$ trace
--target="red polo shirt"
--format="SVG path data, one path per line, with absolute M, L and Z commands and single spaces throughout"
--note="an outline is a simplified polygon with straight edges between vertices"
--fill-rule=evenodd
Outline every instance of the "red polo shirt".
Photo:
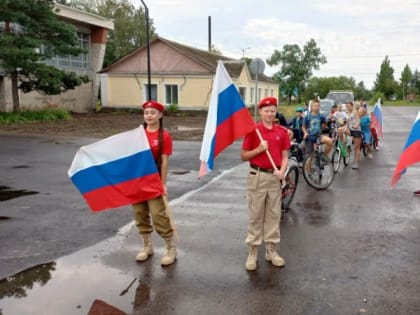
M 268 142 L 269 151 L 276 165 L 277 166 L 281 166 L 282 156 L 282 151 L 290 149 L 290 141 L 288 137 L 287 129 L 277 124 L 273 124 L 271 129 L 266 128 L 261 122 L 256 125 L 261 134 L 262 138 Z M 259 138 L 255 130 L 249 134 L 245 136 L 242 147 L 243 150 L 249 151 L 254 149 L 259 146 L 260 142 Z M 273 167 L 266 153 L 264 152 L 250 159 L 250 163 L 262 168 L 271 169 Z
M 159 130 L 154 131 L 152 132 L 145 129 L 149 144 L 155 160 L 157 161 L 159 158 Z M 169 156 L 172 155 L 173 146 L 172 139 L 169 133 L 164 129 L 163 132 L 163 145 L 161 154 L 165 154 Z

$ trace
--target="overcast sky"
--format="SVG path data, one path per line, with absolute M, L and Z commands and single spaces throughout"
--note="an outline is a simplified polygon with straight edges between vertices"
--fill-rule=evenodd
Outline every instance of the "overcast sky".
M 208 16 L 212 16 L 212 42 L 224 55 L 235 58 L 246 57 L 267 59 L 276 49 L 281 50 L 284 44 L 297 44 L 302 47 L 310 38 L 314 38 L 329 62 L 315 72 L 315 76 L 336 76 L 341 75 L 352 76 L 358 81 L 364 81 L 367 88 L 371 88 L 384 57 L 388 54 L 395 72 L 395 79 L 399 79 L 403 68 L 407 63 L 413 70 L 420 67 L 420 0 L 360 0 L 344 1 L 316 0 L 312 1 L 294 0 L 263 0 L 257 1 L 238 0 L 144 0 L 149 8 L 149 12 L 159 35 L 168 39 L 206 50 L 208 46 L 207 30 Z M 277 70 L 266 66 L 266 74 L 271 75 Z M 137 6 L 141 5 L 141 0 L 130 0 Z

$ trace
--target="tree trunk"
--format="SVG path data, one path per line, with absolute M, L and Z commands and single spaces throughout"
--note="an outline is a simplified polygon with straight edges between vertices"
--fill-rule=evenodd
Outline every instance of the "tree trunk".
M 11 73 L 12 92 L 13 106 L 13 111 L 16 112 L 20 112 L 20 103 L 18 91 L 18 75 L 17 71 L 15 71 Z

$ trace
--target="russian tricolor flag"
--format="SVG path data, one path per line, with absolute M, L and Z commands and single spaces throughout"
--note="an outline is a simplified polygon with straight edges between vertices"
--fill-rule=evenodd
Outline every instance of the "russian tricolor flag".
M 89 145 L 81 147 L 75 156 L 68 174 L 74 184 L 83 196 L 92 211 L 98 211 L 127 205 L 155 198 L 163 194 L 163 187 L 143 126 L 138 128 L 118 134 Z
M 213 84 L 207 119 L 203 139 L 200 156 L 201 164 L 199 173 L 199 177 L 203 176 L 214 169 L 214 160 L 218 155 L 222 151 L 236 140 L 255 129 L 255 123 L 244 103 L 242 100 L 238 91 L 225 68 L 222 61 L 219 60 L 217 66 L 215 77 Z
M 391 183 L 391 186 L 394 187 L 400 178 L 403 173 L 405 172 L 407 167 L 417 162 L 420 162 L 420 111 L 419 111 L 408 138 L 406 143 L 401 154 L 400 158 L 393 175 Z
M 383 121 L 381 105 L 381 100 L 380 97 L 374 107 L 374 109 L 371 114 L 372 124 L 372 126 L 376 129 L 377 133 L 380 138 L 383 138 Z

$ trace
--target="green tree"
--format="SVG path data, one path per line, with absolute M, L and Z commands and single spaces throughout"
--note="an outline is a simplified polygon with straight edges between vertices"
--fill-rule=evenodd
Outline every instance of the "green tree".
M 0 20 L 4 25 L 4 29 L 0 29 L 0 67 L 11 77 L 13 106 L 14 111 L 20 111 L 20 105 L 18 93 L 19 88 L 25 93 L 35 90 L 47 94 L 59 94 L 69 89 L 73 89 L 82 83 L 87 81 L 87 77 L 80 77 L 74 73 L 69 73 L 46 64 L 45 61 L 58 54 L 69 55 L 77 55 L 83 52 L 80 48 L 75 29 L 67 23 L 60 21 L 54 13 L 54 0 L 29 1 L 25 0 L 3 0 L 0 4 Z
M 420 72 L 416 69 L 413 73 L 411 81 L 411 86 L 414 90 L 413 92 L 417 94 L 418 93 L 420 92 Z
M 363 81 L 361 81 L 357 83 L 353 91 L 354 91 L 354 95 L 356 99 L 361 99 L 368 100 L 372 97 L 372 93 L 366 88 Z
M 110 18 L 114 20 L 114 30 L 109 32 L 104 60 L 104 67 L 108 66 L 136 48 L 145 45 L 147 40 L 146 25 L 146 19 L 144 9 L 141 7 L 137 9 L 134 6 L 129 0 L 70 0 L 68 5 L 78 8 L 82 8 L 87 11 L 105 17 Z M 150 39 L 157 35 L 153 24 L 153 20 L 149 18 L 149 33 Z
M 219 55 L 222 55 L 222 52 L 213 44 L 212 43 L 210 50 L 211 53 Z
M 281 64 L 280 71 L 274 74 L 273 78 L 280 84 L 282 92 L 286 94 L 290 103 L 292 96 L 297 90 L 300 98 L 305 83 L 312 75 L 312 70 L 318 70 L 321 64 L 325 64 L 327 61 L 326 57 L 322 54 L 320 48 L 318 48 L 315 40 L 312 39 L 306 43 L 302 49 L 296 44 L 289 45 L 289 44 L 284 45 L 282 51 L 275 50 L 271 57 L 266 60 L 270 66 L 275 66 Z
M 398 87 L 398 83 L 394 79 L 394 70 L 390 64 L 390 59 L 386 56 L 380 67 L 380 72 L 376 76 L 376 80 L 374 84 L 374 91 L 383 93 L 387 99 L 391 96 L 396 93 Z
M 405 97 L 407 93 L 409 93 L 408 89 L 412 80 L 413 73 L 412 72 L 408 64 L 406 64 L 401 74 L 400 80 L 401 84 L 402 92 L 402 97 L 405 101 Z
M 315 94 L 322 98 L 324 98 L 330 90 L 351 90 L 355 91 L 356 87 L 356 83 L 354 78 L 345 76 L 341 76 L 337 77 L 314 77 L 310 78 L 305 87 L 304 96 L 307 101 L 314 98 Z

